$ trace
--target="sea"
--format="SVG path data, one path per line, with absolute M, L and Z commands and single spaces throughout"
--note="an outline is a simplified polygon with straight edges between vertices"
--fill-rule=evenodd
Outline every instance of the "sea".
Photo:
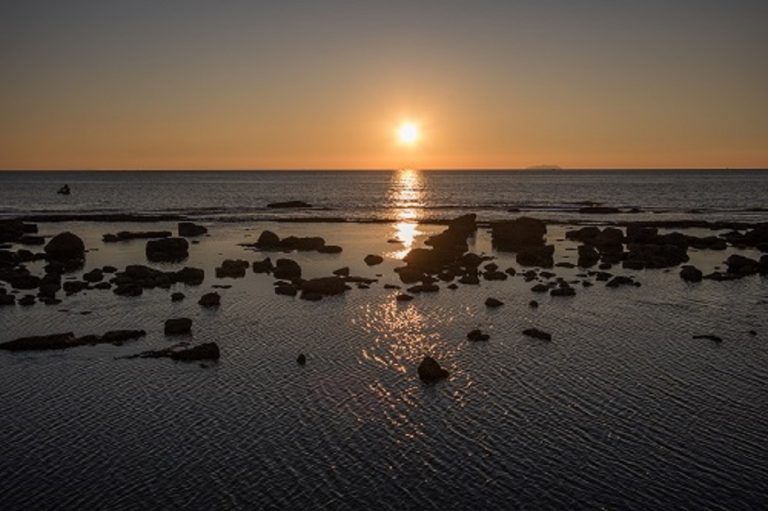
M 649 510 L 767 510 L 768 506 L 768 278 L 754 275 L 736 281 L 688 283 L 679 278 L 679 269 L 631 270 L 615 266 L 610 273 L 631 276 L 642 285 L 610 289 L 577 267 L 556 266 L 552 272 L 576 283 L 576 297 L 534 294 L 513 254 L 496 251 L 484 225 L 470 240 L 470 250 L 490 256 L 501 269 L 516 268 L 515 277 L 423 293 L 408 302 L 396 302 L 397 269 L 406 253 L 445 227 L 431 222 L 473 212 L 484 221 L 530 216 L 549 219 L 547 241 L 555 245 L 555 262 L 576 263 L 576 243 L 565 237 L 570 221 L 596 223 L 640 219 L 766 222 L 767 171 L 601 171 L 449 172 L 404 170 L 372 172 L 0 172 L 0 216 L 40 216 L 39 234 L 48 237 L 67 230 L 83 238 L 87 250 L 85 267 L 67 278 L 107 265 L 142 264 L 169 271 L 189 266 L 205 269 L 203 285 L 144 290 L 142 297 L 115 296 L 110 290 L 88 290 L 62 298 L 60 305 L 0 306 L 0 343 L 23 336 L 67 332 L 85 336 L 123 328 L 147 330 L 146 337 L 117 346 L 97 345 L 54 351 L 0 353 L 0 510 L 286 509 Z M 300 263 L 305 278 L 324 276 L 341 267 L 377 282 L 316 302 L 275 294 L 273 277 L 248 271 L 243 278 L 216 278 L 214 269 L 226 259 L 259 260 L 286 256 Z M 102 235 L 119 231 L 176 230 L 176 215 L 190 218 L 210 231 L 191 245 L 189 259 L 179 263 L 149 263 L 143 239 L 104 244 Z M 284 236 L 318 236 L 343 248 L 343 253 L 262 253 L 246 247 L 265 229 Z M 217 342 L 222 359 L 202 365 L 161 359 L 122 359 L 143 350 L 164 348 L 179 342 Z M 690 262 L 706 273 L 722 268 L 730 253 L 760 258 L 756 249 L 731 247 L 724 251 L 689 249 Z M 451 373 L 448 379 L 431 384 L 420 382 L 415 368 L 429 354 Z M 192 335 L 172 339 L 162 333 L 165 319 L 192 318 Z M 201 308 L 198 297 L 213 290 L 222 295 L 219 309 Z M 268 203 L 303 199 L 312 207 L 295 209 L 268 208 Z M 528 337 L 521 331 L 534 327 L 553 334 L 550 343 Z M 593 204 L 619 208 L 620 212 L 599 215 L 579 211 Z M 466 334 L 477 327 L 491 335 L 487 342 L 468 342 Z M 383 256 L 384 263 L 369 267 L 363 260 L 369 253 Z M 171 215 L 148 224 L 130 215 Z M 701 236 L 722 233 L 698 227 L 684 232 Z M 505 304 L 492 310 L 483 304 L 491 296 Z M 115 212 L 129 215 L 119 221 L 102 220 Z M 171 302 L 171 291 L 184 292 L 184 301 Z M 40 262 L 26 265 L 34 273 L 43 272 Z M 693 337 L 716 334 L 723 342 Z M 299 353 L 307 355 L 305 367 L 296 363 Z M 71 195 L 55 193 L 66 183 Z M 11 246 L 39 252 L 40 246 Z M 67 215 L 63 222 L 44 215 Z
M 578 218 L 578 209 L 592 205 L 616 207 L 628 213 L 614 218 L 628 220 L 689 218 L 723 220 L 763 221 L 768 218 L 768 172 L 727 170 L 629 171 L 577 171 L 555 170 L 523 171 L 398 171 L 185 172 L 0 172 L 0 216 L 15 216 L 23 214 L 107 214 L 111 213 L 184 215 L 203 220 L 236 221 L 270 220 L 284 217 L 341 219 L 360 221 L 401 219 L 405 216 L 421 220 L 443 220 L 469 212 L 477 213 L 480 219 L 504 219 L 512 209 L 544 218 Z M 311 204 L 311 208 L 295 211 L 267 208 L 268 204 L 299 199 Z M 72 190 L 69 196 L 60 195 L 55 192 L 66 183 Z

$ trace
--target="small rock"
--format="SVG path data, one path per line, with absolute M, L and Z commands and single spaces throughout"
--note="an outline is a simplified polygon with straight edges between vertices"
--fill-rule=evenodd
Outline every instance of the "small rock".
M 164 330 L 165 335 L 171 335 L 188 334 L 191 332 L 192 320 L 188 318 L 177 318 L 173 319 L 169 319 L 165 321 Z
M 490 339 L 490 335 L 483 333 L 480 329 L 476 329 L 469 332 L 466 337 L 470 341 L 474 342 L 487 341 Z
M 431 357 L 426 356 L 418 366 L 418 374 L 420 379 L 425 382 L 432 382 L 449 377 L 449 372 L 441 367 L 437 361 Z
M 495 308 L 504 305 L 504 302 L 492 297 L 490 297 L 486 299 L 485 303 L 486 307 Z
M 399 294 L 395 297 L 397 302 L 404 302 L 413 300 L 414 298 L 413 296 L 406 294 Z
M 178 302 L 184 300 L 185 296 L 183 293 L 179 292 L 173 292 L 171 296 L 171 301 L 174 302 Z
M 201 306 L 208 307 L 218 307 L 220 304 L 220 295 L 215 292 L 210 292 L 212 293 L 207 293 L 202 296 L 198 302 Z
M 369 266 L 372 266 L 377 265 L 382 263 L 384 259 L 380 256 L 379 255 L 369 254 L 364 258 L 364 262 Z
M 299 354 L 297 358 L 297 362 L 299 365 L 304 366 L 306 363 L 306 356 L 302 353 L 300 354 Z

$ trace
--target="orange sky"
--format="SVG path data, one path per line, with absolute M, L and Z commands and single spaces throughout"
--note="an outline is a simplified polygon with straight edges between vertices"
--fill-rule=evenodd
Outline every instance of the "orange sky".
M 768 166 L 768 104 L 766 100 L 768 37 L 759 22 L 766 9 L 760 2 L 745 2 L 737 9 L 709 2 L 697 3 L 698 10 L 665 8 L 661 1 L 630 7 L 591 1 L 595 8 L 569 9 L 567 5 L 484 1 L 473 4 L 427 2 L 406 10 L 397 0 L 387 7 L 329 1 L 321 11 L 312 3 L 240 5 L 226 9 L 211 4 L 182 11 L 157 8 L 145 1 L 118 8 L 55 4 L 32 12 L 19 3 L 0 22 L 0 169 L 226 169 L 519 168 L 547 163 L 569 168 L 760 168 Z M 422 126 L 423 137 L 413 149 L 397 144 L 393 133 L 403 119 L 412 119 Z

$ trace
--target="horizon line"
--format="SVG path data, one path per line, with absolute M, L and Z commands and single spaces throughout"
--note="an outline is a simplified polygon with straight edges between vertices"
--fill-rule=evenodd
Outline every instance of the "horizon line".
M 484 167 L 408 168 L 302 168 L 298 167 L 284 168 L 141 168 L 46 168 L 24 169 L 2 168 L 0 172 L 394 172 L 404 170 L 413 170 L 431 172 L 523 172 L 543 171 L 566 172 L 601 171 L 764 171 L 768 170 L 768 166 L 762 167 L 623 167 L 580 167 L 568 168 L 542 165 L 521 168 L 509 167 Z

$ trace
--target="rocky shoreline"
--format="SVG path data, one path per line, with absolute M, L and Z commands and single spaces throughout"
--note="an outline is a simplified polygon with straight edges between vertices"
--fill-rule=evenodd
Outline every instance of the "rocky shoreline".
M 690 285 L 706 280 L 721 282 L 768 275 L 768 223 L 683 221 L 657 222 L 604 222 L 598 225 L 570 224 L 564 238 L 577 244 L 578 261 L 556 260 L 554 246 L 547 229 L 554 222 L 528 217 L 481 223 L 474 214 L 464 214 L 445 223 L 446 229 L 425 239 L 424 246 L 411 248 L 393 272 L 405 289 L 392 297 L 404 305 L 417 295 L 480 285 L 481 281 L 521 280 L 531 283 L 531 294 L 545 293 L 567 301 L 599 283 L 613 289 L 643 285 L 634 275 L 618 274 L 616 270 L 671 270 L 679 267 L 679 278 Z M 109 265 L 91 268 L 78 279 L 69 278 L 85 269 L 88 250 L 78 234 L 66 231 L 49 238 L 39 235 L 37 225 L 26 220 L 0 220 L 0 307 L 57 304 L 87 289 L 135 299 L 146 289 L 169 289 L 169 301 L 184 301 L 185 295 L 175 286 L 197 287 L 207 279 L 204 269 L 190 267 L 169 271 L 135 263 L 121 269 Z M 355 287 L 366 290 L 380 281 L 379 277 L 350 275 L 349 267 L 338 268 L 326 276 L 305 279 L 301 264 L 287 256 L 294 252 L 341 253 L 344 247 L 325 243 L 324 237 L 281 235 L 265 229 L 254 243 L 240 243 L 243 250 L 263 253 L 262 259 L 224 259 L 215 270 L 215 279 L 244 279 L 248 272 L 273 276 L 274 294 L 316 302 L 344 293 Z M 163 230 L 106 232 L 101 242 L 110 244 L 138 240 L 145 244 L 145 257 L 149 263 L 184 263 L 200 237 L 209 235 L 206 227 L 182 220 L 174 232 Z M 145 336 L 143 329 L 77 337 L 71 332 L 15 339 L 0 343 L 0 350 L 14 351 L 60 349 L 103 343 L 116 343 Z M 168 348 L 146 351 L 120 358 L 169 358 L 176 361 L 219 359 L 222 354 L 216 342 L 190 346 L 182 342 Z M 733 253 L 722 261 L 723 268 L 707 274 L 689 263 L 688 249 L 720 252 L 730 248 L 750 248 L 764 254 L 756 259 Z M 500 268 L 492 256 L 470 252 L 468 240 L 480 229 L 489 230 L 494 251 L 513 254 L 518 267 Z M 429 352 L 417 372 L 422 381 L 436 381 L 449 376 Z M 165 323 L 165 335 L 185 334 L 191 330 L 191 319 L 174 317 Z M 198 299 L 200 307 L 216 310 L 225 298 L 217 292 L 208 292 Z M 533 339 L 551 341 L 552 336 L 532 324 L 521 333 Z M 693 228 L 721 231 L 708 236 L 697 236 L 676 231 L 660 232 L 674 228 L 682 230 Z M 384 261 L 380 254 L 367 254 L 362 262 L 371 269 Z M 490 336 L 478 330 L 466 335 L 469 341 L 488 341 Z M 577 269 L 576 277 L 567 279 L 556 274 L 559 268 Z M 487 296 L 485 306 L 490 309 L 504 307 L 503 301 Z M 43 263 L 42 274 L 29 270 L 28 263 Z M 718 335 L 696 333 L 699 338 L 722 339 Z M 400 289 L 401 285 L 385 284 L 386 289 Z M 41 246 L 43 251 L 31 251 L 28 247 Z M 537 300 L 530 300 L 530 307 L 538 307 Z

